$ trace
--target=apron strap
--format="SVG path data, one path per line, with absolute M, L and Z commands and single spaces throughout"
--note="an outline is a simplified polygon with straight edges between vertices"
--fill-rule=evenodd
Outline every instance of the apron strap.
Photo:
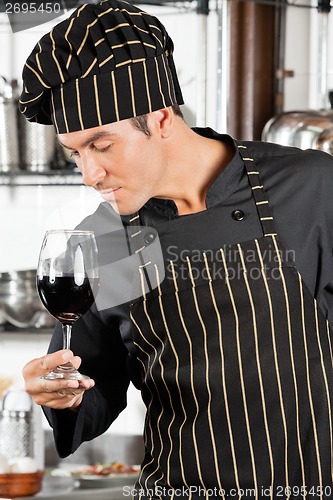
M 151 263 L 147 254 L 145 250 L 147 244 L 142 237 L 143 229 L 139 212 L 136 212 L 128 217 L 128 225 L 129 226 L 125 227 L 127 238 L 127 242 L 130 254 L 138 254 L 140 259 L 141 265 L 139 266 L 142 270 L 150 292 L 153 289 L 147 268 Z
M 260 173 L 256 165 L 254 160 L 249 153 L 248 148 L 243 144 L 237 141 L 236 141 L 239 153 L 243 160 L 247 173 L 249 181 L 252 191 L 264 236 L 276 236 L 275 224 L 271 208 L 260 177 Z

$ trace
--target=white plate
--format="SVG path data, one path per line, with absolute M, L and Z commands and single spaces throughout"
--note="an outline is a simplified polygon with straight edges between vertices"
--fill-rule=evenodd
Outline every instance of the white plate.
M 35 496 L 36 500 L 39 496 L 43 497 L 51 497 L 55 494 L 65 493 L 69 493 L 73 491 L 75 487 L 75 480 L 71 477 L 65 476 L 59 477 L 55 477 L 49 474 L 45 474 L 43 479 L 42 486 L 42 491 Z
M 101 475 L 83 474 L 77 478 L 80 488 L 84 489 L 99 488 L 121 487 L 126 486 L 133 486 L 138 478 L 138 474 L 135 473 L 131 474 L 113 474 L 105 476 Z

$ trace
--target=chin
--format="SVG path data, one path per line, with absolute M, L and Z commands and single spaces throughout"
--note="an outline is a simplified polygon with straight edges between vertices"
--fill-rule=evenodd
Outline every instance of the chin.
M 133 204 L 129 205 L 117 204 L 114 200 L 113 202 L 109 202 L 115 212 L 121 216 L 126 216 L 131 215 L 135 213 L 141 209 L 145 202 L 141 205 L 137 204 Z

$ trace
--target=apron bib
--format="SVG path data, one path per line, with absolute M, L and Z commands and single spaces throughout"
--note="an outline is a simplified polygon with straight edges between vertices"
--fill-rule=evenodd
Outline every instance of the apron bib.
M 193 261 L 189 257 L 184 265 L 170 261 L 165 263 L 165 277 L 161 284 L 147 292 L 143 285 L 143 296 L 131 303 L 132 338 L 137 358 L 142 368 L 142 396 L 147 408 L 144 436 L 146 450 L 140 476 L 134 492 L 135 498 L 166 499 L 176 498 L 207 499 L 216 498 L 271 499 L 304 498 L 326 500 L 333 497 L 332 464 L 332 417 L 333 383 L 331 332 L 328 323 L 278 239 L 271 210 L 256 167 L 245 146 L 238 144 L 239 151 L 244 161 L 263 231 L 261 238 L 205 252 Z M 148 262 L 140 267 L 141 283 L 147 276 L 147 268 L 154 265 Z

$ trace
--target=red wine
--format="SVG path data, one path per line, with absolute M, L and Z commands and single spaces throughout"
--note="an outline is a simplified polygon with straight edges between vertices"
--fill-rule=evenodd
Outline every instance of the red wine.
M 85 278 L 81 285 L 76 284 L 73 276 L 67 277 L 56 277 L 51 281 L 49 276 L 45 276 L 41 279 L 37 279 L 37 286 L 40 297 L 43 304 L 48 311 L 63 324 L 72 324 L 90 308 L 94 301 L 94 295 L 97 291 L 98 283 L 98 279 L 91 279 Z

